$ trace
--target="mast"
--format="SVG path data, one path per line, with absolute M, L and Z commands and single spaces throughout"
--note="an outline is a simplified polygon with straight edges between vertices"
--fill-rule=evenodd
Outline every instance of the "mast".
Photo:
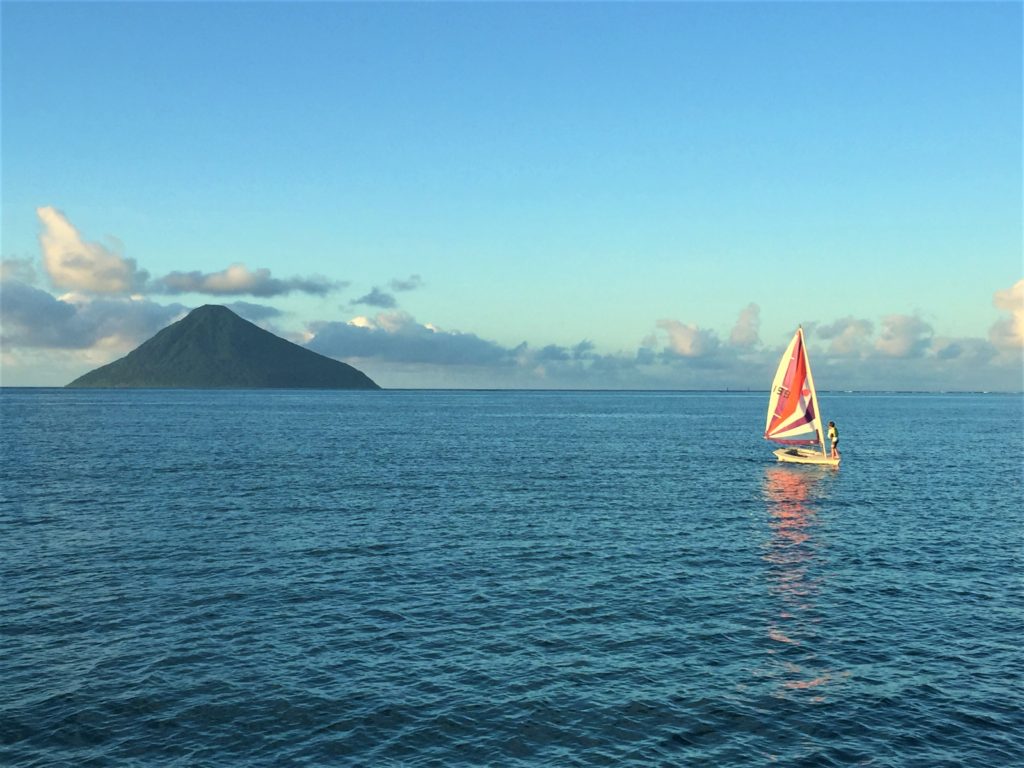
M 816 393 L 816 388 L 814 382 L 806 346 L 801 325 L 797 328 L 801 339 L 801 346 L 804 359 L 811 397 L 811 401 L 814 411 L 814 425 L 816 429 L 816 434 L 821 445 L 823 457 L 827 458 L 828 455 L 826 449 L 824 436 L 822 430 L 821 416 Z

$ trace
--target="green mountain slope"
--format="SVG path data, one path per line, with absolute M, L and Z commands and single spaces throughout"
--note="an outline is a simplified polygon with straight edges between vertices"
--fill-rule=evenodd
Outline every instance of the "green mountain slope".
M 243 319 L 224 306 L 206 305 L 194 310 L 181 320 L 167 327 L 124 357 L 94 370 L 69 383 L 67 387 L 234 388 L 294 388 L 379 389 L 378 385 L 356 368 L 314 352 L 272 334 Z

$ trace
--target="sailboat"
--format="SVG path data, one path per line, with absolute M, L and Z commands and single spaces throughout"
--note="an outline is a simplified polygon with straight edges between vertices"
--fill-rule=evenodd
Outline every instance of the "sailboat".
M 789 447 L 774 450 L 774 455 L 782 462 L 838 466 L 840 460 L 831 458 L 829 449 L 823 436 L 822 421 L 802 328 L 798 328 L 781 359 L 773 381 L 767 412 L 767 418 L 764 438 Z

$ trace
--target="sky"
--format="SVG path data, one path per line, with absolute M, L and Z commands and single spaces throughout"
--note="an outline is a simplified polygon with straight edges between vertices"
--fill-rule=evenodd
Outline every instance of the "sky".
M 0 7 L 2 49 L 0 385 L 57 386 L 124 354 L 198 305 L 223 304 L 276 334 L 357 366 L 384 387 L 688 389 L 769 388 L 779 356 L 798 324 L 803 324 L 819 389 L 1021 391 L 1024 386 L 1024 202 L 1022 198 L 1022 7 L 1021 3 L 57 3 L 4 1 Z

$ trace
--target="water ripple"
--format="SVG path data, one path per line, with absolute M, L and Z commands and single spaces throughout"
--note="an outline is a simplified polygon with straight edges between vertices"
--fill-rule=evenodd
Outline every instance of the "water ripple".
M 840 472 L 777 466 L 756 436 L 762 398 L 678 393 L 39 392 L 0 395 L 3 421 L 0 533 L 7 545 L 0 561 L 0 763 L 26 766 L 137 764 L 154 765 L 675 765 L 940 766 L 1023 764 L 1021 463 L 1020 406 L 1016 398 L 904 397 L 880 421 L 872 396 L 834 396 L 828 404 L 850 440 Z M 969 474 L 943 466 L 941 425 L 954 419 L 978 460 Z M 865 445 L 869 428 L 885 443 Z

